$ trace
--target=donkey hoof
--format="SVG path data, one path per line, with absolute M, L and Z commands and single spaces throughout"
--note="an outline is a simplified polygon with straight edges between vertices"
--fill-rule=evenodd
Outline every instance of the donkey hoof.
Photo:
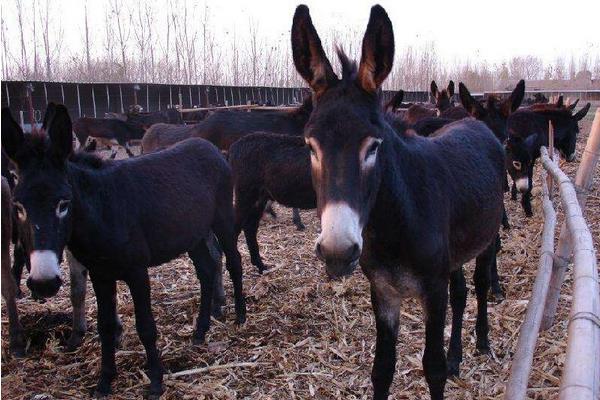
M 302 223 L 297 223 L 295 224 L 298 231 L 304 231 L 306 228 L 306 226 Z
M 533 212 L 530 210 L 525 210 L 525 213 L 526 217 L 530 218 L 531 217 L 533 216 Z
M 25 358 L 26 354 L 24 346 L 11 346 L 10 349 L 10 353 L 13 357 L 18 359 Z
M 477 343 L 476 347 L 478 352 L 482 355 L 490 355 L 491 353 L 491 349 L 488 341 L 487 340 L 483 341 L 478 340 Z
M 224 318 L 224 314 L 221 306 L 213 306 L 211 312 L 212 317 L 216 319 L 217 320 L 222 321 Z
M 269 269 L 268 266 L 265 265 L 261 262 L 255 264 L 258 270 L 258 273 L 262 275 L 263 273 Z
M 488 301 L 492 303 L 498 304 L 502 303 L 505 299 L 505 294 L 503 290 L 499 288 L 495 289 L 490 292 L 488 297 Z
M 194 334 L 192 337 L 192 344 L 196 346 L 203 345 L 205 342 L 205 338 L 206 334 L 204 333 L 200 333 L 202 334 Z
M 458 361 L 454 361 L 448 360 L 447 367 L 447 373 L 448 377 L 453 377 L 458 378 L 459 376 L 459 368 L 460 362 Z

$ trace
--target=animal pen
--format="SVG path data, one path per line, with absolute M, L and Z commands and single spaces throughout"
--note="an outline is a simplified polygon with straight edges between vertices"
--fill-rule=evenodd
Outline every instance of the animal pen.
M 583 216 L 588 192 L 592 187 L 594 174 L 597 168 L 600 154 L 600 109 L 597 109 L 591 130 L 574 183 L 567 176 L 559 167 L 553 156 L 553 130 L 550 129 L 550 150 L 542 148 L 543 177 L 541 181 L 544 222 L 538 271 L 519 337 L 504 398 L 508 400 L 525 399 L 535 346 L 540 329 L 547 329 L 552 325 L 557 306 L 560 289 L 569 263 L 573 263 L 573 295 L 568 327 L 568 336 L 565 365 L 559 391 L 559 399 L 585 399 L 594 400 L 600 398 L 600 291 L 595 250 L 591 233 Z M 554 247 L 557 216 L 552 201 L 553 181 L 557 184 L 566 220 L 562 224 L 556 253 Z

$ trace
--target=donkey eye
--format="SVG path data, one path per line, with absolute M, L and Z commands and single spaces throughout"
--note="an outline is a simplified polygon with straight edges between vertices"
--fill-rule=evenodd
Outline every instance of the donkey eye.
M 381 142 L 381 140 L 374 140 L 369 146 L 366 153 L 365 158 L 366 159 L 374 155 L 377 151 Z
M 18 219 L 22 221 L 25 221 L 27 218 L 27 213 L 25 209 L 21 203 L 15 202 L 14 203 L 14 209 L 16 210 Z
M 65 200 L 63 199 L 58 202 L 56 210 L 56 214 L 58 218 L 63 218 L 67 215 L 69 208 L 70 201 L 69 200 Z
M 522 166 L 521 162 L 517 161 L 513 161 L 513 163 L 512 163 L 515 169 L 520 170 L 521 170 Z

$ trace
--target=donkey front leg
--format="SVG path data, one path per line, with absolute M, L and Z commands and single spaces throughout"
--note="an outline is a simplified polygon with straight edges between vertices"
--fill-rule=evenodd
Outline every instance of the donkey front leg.
M 442 400 L 447 376 L 447 368 L 446 357 L 444 353 L 444 331 L 446 312 L 448 300 L 448 284 L 446 279 L 438 277 L 427 283 L 424 289 L 424 303 L 426 314 L 426 338 L 425 349 L 423 357 L 423 367 L 425 376 L 429 387 L 431 400 Z
M 134 304 L 136 323 L 136 329 L 139 337 L 145 349 L 147 358 L 148 376 L 150 380 L 149 394 L 149 398 L 154 399 L 158 399 L 163 392 L 163 375 L 164 373 L 156 345 L 157 331 L 151 308 L 150 284 L 147 270 L 144 268 L 136 268 L 129 273 L 127 277 L 126 282 L 130 290 Z
M 389 391 L 393 378 L 396 362 L 396 346 L 399 323 L 399 300 L 391 297 L 390 295 L 385 293 L 385 288 L 379 288 L 376 283 L 371 283 L 371 298 L 373 310 L 375 315 L 377 336 L 376 340 L 375 357 L 371 376 L 374 392 L 374 399 L 378 400 L 387 399 L 389 395 Z
M 25 356 L 25 343 L 24 332 L 19 320 L 17 307 L 16 305 L 17 285 L 11 272 L 10 261 L 10 255 L 9 246 L 7 243 L 2 249 L 1 272 L 1 294 L 5 301 L 7 306 L 9 325 L 9 350 L 12 355 L 19 358 Z M 8 242 L 8 238 L 1 238 L 6 241 Z
M 87 290 L 87 281 L 88 271 L 73 255 L 69 250 L 65 250 L 67 261 L 69 265 L 70 277 L 70 296 L 73 309 L 72 328 L 71 334 L 67 342 L 66 352 L 70 352 L 75 351 L 82 343 L 87 329 L 85 301 Z M 115 343 L 116 347 L 120 347 L 120 342 L 123 330 L 121 320 L 115 311 Z
M 116 281 L 103 279 L 92 275 L 91 277 L 94 290 L 96 295 L 98 311 L 98 328 L 101 344 L 101 354 L 102 352 L 100 377 L 95 392 L 95 397 L 100 397 L 107 396 L 111 391 L 111 384 L 117 373 L 115 359 L 116 306 Z
M 193 335 L 192 342 L 196 345 L 203 343 L 207 332 L 210 326 L 210 318 L 214 288 L 215 277 L 216 273 L 216 264 L 205 241 L 202 241 L 193 249 L 187 252 L 194 265 L 198 279 L 201 286 L 200 305 L 199 312 L 196 323 L 196 329 Z
M 302 231 L 306 228 L 301 219 L 301 216 L 298 208 L 294 208 L 292 209 L 293 217 L 293 222 L 297 229 L 297 230 Z
M 466 283 L 462 266 L 457 270 L 450 273 L 450 301 L 452 312 L 452 326 L 451 335 L 447 357 L 448 370 L 448 375 L 453 376 L 459 376 L 459 369 L 462 358 L 462 330 L 464 311 L 466 306 L 467 294 L 467 290 Z
M 77 261 L 70 251 L 65 250 L 67 261 L 69 265 L 70 275 L 70 294 L 73 310 L 72 331 L 67 343 L 67 351 L 74 351 L 81 345 L 84 336 L 87 330 L 85 302 L 86 294 L 86 287 L 88 271 L 82 264 Z

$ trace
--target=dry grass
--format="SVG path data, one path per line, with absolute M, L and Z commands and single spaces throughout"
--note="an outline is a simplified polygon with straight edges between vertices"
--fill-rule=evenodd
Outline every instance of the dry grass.
M 199 286 L 190 261 L 185 256 L 151 270 L 154 314 L 159 328 L 159 346 L 164 364 L 169 373 L 207 367 L 193 374 L 165 378 L 165 399 L 245 398 L 260 399 L 303 398 L 336 399 L 363 399 L 371 396 L 370 372 L 374 347 L 375 331 L 366 278 L 359 272 L 343 282 L 328 283 L 322 267 L 315 257 L 312 249 L 319 227 L 314 212 L 302 212 L 308 230 L 299 233 L 291 223 L 291 212 L 278 207 L 279 219 L 275 221 L 266 216 L 258 235 L 264 260 L 272 269 L 261 277 L 250 263 L 243 236 L 238 246 L 243 255 L 245 292 L 248 298 L 248 321 L 242 328 L 234 325 L 230 282 L 226 278 L 228 294 L 225 323 L 214 321 L 204 346 L 191 346 L 191 337 L 199 300 Z M 504 251 L 499 255 L 499 267 L 507 297 L 502 304 L 489 304 L 493 356 L 481 356 L 475 350 L 474 330 L 476 305 L 472 284 L 470 288 L 463 335 L 464 355 L 460 379 L 449 381 L 446 387 L 446 399 L 496 399 L 502 396 L 518 334 L 536 272 L 540 232 L 542 228 L 540 200 L 536 191 L 534 198 L 534 218 L 525 219 L 519 203 L 507 201 L 512 230 L 503 232 Z M 7 353 L 7 324 L 4 304 L 2 308 L 2 399 L 8 399 L 48 399 L 87 398 L 95 384 L 99 365 L 100 347 L 96 330 L 96 308 L 92 289 L 89 285 L 88 332 L 82 347 L 74 353 L 64 354 L 60 348 L 70 329 L 70 304 L 67 284 L 57 296 L 42 305 L 27 298 L 17 302 L 29 339 L 28 358 L 13 360 Z M 391 399 L 428 399 L 428 392 L 421 366 L 424 336 L 420 305 L 409 299 L 403 304 L 398 347 L 398 360 Z M 570 296 L 570 278 L 570 273 L 561 297 L 557 322 L 551 330 L 542 334 L 538 343 L 528 396 L 536 400 L 556 397 L 564 359 L 566 326 Z M 143 371 L 144 353 L 135 331 L 132 302 L 126 287 L 120 283 L 118 302 L 125 329 L 122 349 L 117 354 L 118 376 L 113 385 L 115 399 L 140 399 L 148 381 Z M 600 195 L 597 184 L 588 199 L 587 216 L 598 249 L 600 234 Z M 583 124 L 579 147 L 580 155 L 592 122 L 587 119 Z M 562 166 L 573 177 L 577 163 Z M 466 273 L 472 274 L 471 264 Z

